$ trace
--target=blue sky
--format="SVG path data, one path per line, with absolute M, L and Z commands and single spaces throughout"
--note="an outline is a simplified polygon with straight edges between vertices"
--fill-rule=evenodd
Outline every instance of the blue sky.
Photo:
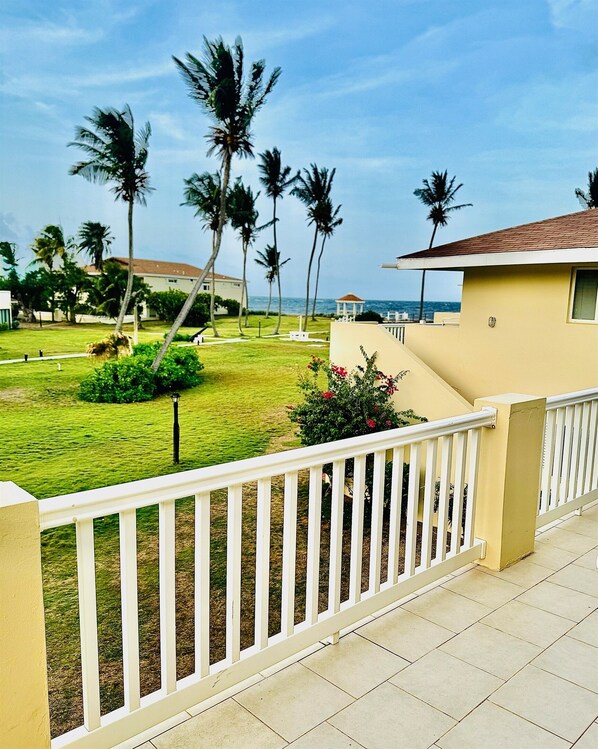
M 278 145 L 286 162 L 297 169 L 313 163 L 337 169 L 332 198 L 341 203 L 344 221 L 326 250 L 320 295 L 334 297 L 351 291 L 367 298 L 416 299 L 420 274 L 379 269 L 398 254 L 426 248 L 432 228 L 412 191 L 434 170 L 447 170 L 465 184 L 458 196 L 475 206 L 456 213 L 447 227 L 439 230 L 437 243 L 576 211 L 575 186 L 587 186 L 587 172 L 597 166 L 596 133 L 598 113 L 596 0 L 377 0 L 373 2 L 203 2 L 180 0 L 119 3 L 114 0 L 51 3 L 5 0 L 0 15 L 0 238 L 18 242 L 25 260 L 34 235 L 47 223 L 61 223 L 68 234 L 74 234 L 83 220 L 99 220 L 112 226 L 115 254 L 126 254 L 126 206 L 115 202 L 109 189 L 67 174 L 79 153 L 65 146 L 93 107 L 130 105 L 139 124 L 149 119 L 153 129 L 148 166 L 155 189 L 146 207 L 136 208 L 135 242 L 137 256 L 204 264 L 210 243 L 189 208 L 181 207 L 183 179 L 195 171 L 216 170 L 216 161 L 205 156 L 208 119 L 188 97 L 170 57 L 201 50 L 201 37 L 243 38 L 247 60 L 265 58 L 269 67 L 282 66 L 283 74 L 267 105 L 257 116 L 254 129 L 255 153 Z M 280 210 L 279 238 L 283 256 L 293 258 L 283 272 L 283 294 L 302 295 L 311 236 L 299 201 L 286 196 Z M 427 299 L 459 299 L 458 274 L 430 274 Z M 240 274 L 240 247 L 229 229 L 216 270 L 234 275 Z M 258 189 L 256 161 L 235 162 L 234 172 Z M 267 293 L 261 269 L 249 263 L 250 293 Z M 271 205 L 260 198 L 261 217 L 268 219 Z

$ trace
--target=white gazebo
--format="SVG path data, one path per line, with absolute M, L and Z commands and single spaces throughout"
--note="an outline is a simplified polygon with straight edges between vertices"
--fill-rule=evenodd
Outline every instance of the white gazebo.
M 351 293 L 335 300 L 337 306 L 336 315 L 346 317 L 350 314 L 349 309 L 352 305 L 352 317 L 354 317 L 358 314 L 362 314 L 365 302 L 366 301 Z

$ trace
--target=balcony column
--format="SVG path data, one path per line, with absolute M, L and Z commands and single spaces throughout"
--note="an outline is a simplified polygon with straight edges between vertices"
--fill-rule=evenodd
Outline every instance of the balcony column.
M 486 557 L 479 563 L 493 570 L 501 570 L 533 552 L 539 499 L 540 472 L 543 447 L 546 399 L 536 396 L 517 394 L 506 394 L 475 399 L 474 404 L 475 411 L 489 405 L 497 410 L 496 428 L 483 430 L 480 457 L 475 524 L 475 535 L 487 542 Z
M 50 729 L 48 699 L 44 611 L 43 603 L 39 513 L 37 500 L 11 482 L 1 482 L 0 488 L 0 745 L 14 749 L 45 749 L 50 747 Z

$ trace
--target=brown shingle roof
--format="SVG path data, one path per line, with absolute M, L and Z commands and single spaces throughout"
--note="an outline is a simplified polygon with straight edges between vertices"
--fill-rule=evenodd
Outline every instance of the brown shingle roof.
M 334 301 L 341 302 L 364 302 L 364 300 L 351 293 L 348 294 Z
M 400 259 L 432 258 L 491 253 L 532 251 L 598 247 L 598 209 L 592 209 L 488 233 L 443 245 L 427 250 L 401 256 Z
M 202 269 L 192 265 L 184 263 L 150 260 L 136 258 L 133 261 L 133 273 L 140 276 L 147 275 L 172 276 L 177 277 L 197 278 L 202 273 Z M 115 261 L 122 265 L 128 267 L 128 258 L 120 257 L 115 256 L 108 259 L 104 262 Z M 223 280 L 240 281 L 240 279 L 217 273 L 214 273 L 216 280 Z M 88 273 L 96 273 L 97 271 L 94 265 L 89 265 L 83 269 Z M 210 272 L 209 276 L 211 279 L 212 275 Z

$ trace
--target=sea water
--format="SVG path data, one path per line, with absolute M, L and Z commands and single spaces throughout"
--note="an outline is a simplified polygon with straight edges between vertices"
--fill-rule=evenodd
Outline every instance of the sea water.
M 372 310 L 386 317 L 389 313 L 394 320 L 394 313 L 407 313 L 410 319 L 417 319 L 419 312 L 419 301 L 397 300 L 365 300 L 364 305 L 364 310 Z M 424 315 L 428 320 L 433 317 L 434 312 L 460 312 L 460 302 L 432 301 L 425 300 L 424 305 Z M 295 315 L 305 314 L 305 298 L 287 297 L 282 297 L 282 310 L 284 314 Z M 329 298 L 317 299 L 316 308 L 316 314 L 335 314 L 337 310 L 336 300 Z M 267 310 L 268 296 L 250 295 L 249 306 L 251 310 Z M 273 294 L 271 306 L 271 312 L 276 313 L 278 306 L 278 298 Z M 347 313 L 352 315 L 353 309 L 352 303 L 347 303 Z M 311 314 L 312 303 L 310 299 L 309 310 Z

